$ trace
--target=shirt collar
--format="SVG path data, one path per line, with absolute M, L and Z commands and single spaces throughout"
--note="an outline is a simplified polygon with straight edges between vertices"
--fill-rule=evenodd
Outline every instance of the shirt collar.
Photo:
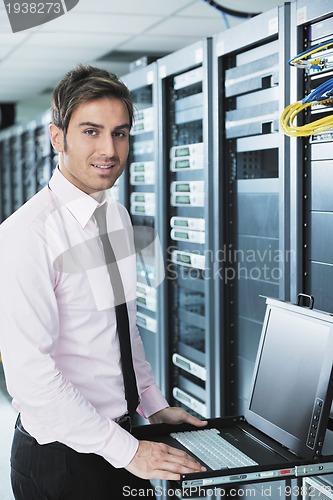
M 78 189 L 74 184 L 67 180 L 57 166 L 49 182 L 49 187 L 60 201 L 62 205 L 66 207 L 78 221 L 81 225 L 84 228 L 92 216 L 97 207 L 104 203 L 106 199 L 105 193 L 103 193 L 103 197 L 101 201 L 98 201 L 91 196 Z

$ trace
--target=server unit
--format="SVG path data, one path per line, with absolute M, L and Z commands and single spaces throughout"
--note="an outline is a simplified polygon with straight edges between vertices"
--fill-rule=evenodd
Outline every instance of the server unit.
M 212 214 L 213 201 L 212 197 L 211 140 L 211 77 L 210 72 L 211 40 L 205 40 L 158 60 L 160 153 L 159 166 L 161 173 L 158 188 L 159 231 L 162 236 L 166 274 L 166 278 L 160 291 L 164 346 L 163 386 L 171 404 L 184 406 L 187 410 L 201 417 L 214 415 L 219 404 L 219 394 L 215 394 L 215 382 L 219 377 L 219 367 L 215 363 L 214 352 L 217 333 L 213 325 L 213 292 L 211 271 L 214 258 L 212 240 L 214 225 Z
M 285 101 L 285 81 L 284 77 L 285 53 L 285 27 L 288 20 L 288 5 L 280 9 L 273 9 L 215 37 L 214 42 L 214 96 L 215 167 L 214 198 L 216 202 L 214 217 L 218 224 L 215 252 L 217 256 L 215 274 L 220 279 L 215 281 L 217 290 L 216 324 L 221 334 L 224 374 L 221 390 L 224 412 L 228 414 L 243 413 L 248 395 L 266 304 L 262 296 L 286 298 L 288 285 L 289 267 L 288 242 L 284 233 L 288 212 L 285 194 L 288 181 L 284 168 L 285 152 L 285 139 L 279 133 L 279 115 Z
M 158 179 L 158 144 L 157 121 L 157 64 L 153 63 L 136 70 L 121 78 L 131 91 L 135 109 L 135 120 L 131 131 L 129 160 L 123 176 L 119 181 L 119 198 L 128 207 L 134 228 L 134 232 L 137 254 L 137 322 L 143 342 L 147 358 L 153 368 L 155 379 L 159 385 L 161 377 L 160 372 L 161 343 L 160 322 L 161 318 L 157 316 L 158 306 L 158 286 L 163 278 L 164 272 L 163 264 L 160 259 L 161 252 L 159 240 L 156 230 L 156 220 L 158 216 L 156 187 Z

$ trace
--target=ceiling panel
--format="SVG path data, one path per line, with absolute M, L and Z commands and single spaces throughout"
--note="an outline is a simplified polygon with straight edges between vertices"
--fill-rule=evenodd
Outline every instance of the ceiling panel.
M 153 47 L 155 51 L 160 52 L 173 52 L 177 50 L 193 43 L 199 39 L 195 36 L 181 36 L 152 35 L 148 34 L 146 35 L 142 35 L 136 38 L 132 38 L 128 41 L 122 44 L 120 48 L 122 50 L 134 52 L 137 51 L 145 51 L 149 53 Z
M 71 68 L 72 63 L 64 60 L 41 60 L 37 58 L 33 60 L 24 60 L 18 61 L 14 59 L 10 59 L 2 66 L 5 70 L 3 75 L 0 79 L 0 85 L 7 73 L 9 79 L 11 74 L 16 80 L 17 74 L 31 75 L 31 78 L 35 78 L 36 83 L 38 83 L 38 77 L 39 71 L 50 76 L 57 75 L 61 75 L 63 71 Z M 22 85 L 22 82 L 19 83 Z
M 1 35 L 6 34 L 12 34 L 11 29 L 8 17 L 7 16 L 5 9 L 1 9 L 3 10 L 0 10 L 0 33 Z
M 25 32 L 13 34 L 13 33 L 9 34 L 5 34 L 0 32 L 0 45 L 6 45 L 14 47 L 25 40 L 30 37 L 30 34 Z
M 260 13 L 269 10 L 274 7 L 275 7 L 284 3 L 283 1 L 269 0 L 250 0 L 252 1 L 246 0 L 216 0 L 218 4 L 227 8 L 245 13 Z
M 177 11 L 194 3 L 194 0 L 148 0 L 128 0 L 121 2 L 116 2 L 108 0 L 98 0 L 98 6 L 92 4 L 91 0 L 80 0 L 79 4 L 77 8 L 82 12 L 90 12 L 98 10 L 100 12 L 105 12 L 120 13 L 130 15 L 149 13 L 153 15 L 165 16 L 170 15 Z
M 84 36 L 84 44 L 81 36 L 79 36 L 75 33 L 70 33 L 66 32 L 61 34 L 61 36 L 57 33 L 48 33 L 40 32 L 31 35 L 24 45 L 24 47 L 33 49 L 38 51 L 38 47 L 50 47 L 55 49 L 70 48 L 69 53 L 72 49 L 93 50 L 97 49 L 99 54 L 103 51 L 103 47 L 105 47 L 105 51 L 110 51 L 115 46 L 128 40 L 129 36 L 128 34 L 101 33 L 86 33 Z
M 36 46 L 33 50 L 33 56 L 32 53 L 32 48 L 24 44 L 18 47 L 10 58 L 14 62 L 28 61 L 34 59 L 39 59 L 42 65 L 45 59 L 70 61 L 83 58 L 86 61 L 99 56 L 101 52 L 101 48 L 80 46 L 82 47 L 71 47 L 70 50 L 61 50 L 56 46 Z M 1 70 L 7 66 L 7 59 L 5 59 L 1 65 Z
M 177 36 L 179 33 L 190 36 L 196 33 L 197 40 L 203 37 L 210 36 L 220 32 L 226 28 L 225 23 L 221 16 L 217 20 L 213 19 L 190 17 L 180 17 L 176 16 L 172 18 L 169 18 L 165 21 L 157 26 L 150 29 L 149 34 L 162 35 L 168 35 Z
M 58 18 L 41 26 L 40 32 L 81 32 L 83 37 L 85 33 L 89 32 L 104 33 L 119 33 L 136 34 L 145 30 L 162 20 L 160 16 L 153 16 L 149 14 L 144 15 L 132 15 L 129 17 L 125 15 L 108 13 L 82 13 L 74 10 L 63 16 Z
M 202 17 L 220 18 L 222 15 L 222 13 L 208 3 L 202 0 L 196 0 L 188 6 L 180 10 L 177 14 L 179 16 L 187 16 L 194 17 L 192 16 Z

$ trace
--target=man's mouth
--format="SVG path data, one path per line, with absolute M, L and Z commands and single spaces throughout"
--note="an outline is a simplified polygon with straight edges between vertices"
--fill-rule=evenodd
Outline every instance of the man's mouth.
M 100 169 L 104 169 L 104 170 L 112 168 L 115 165 L 113 164 L 91 164 L 95 167 Z

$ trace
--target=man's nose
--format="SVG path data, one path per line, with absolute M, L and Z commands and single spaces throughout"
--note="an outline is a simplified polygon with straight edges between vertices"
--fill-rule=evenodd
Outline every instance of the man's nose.
M 112 135 L 108 135 L 106 134 L 102 139 L 100 144 L 99 151 L 100 154 L 106 156 L 110 158 L 114 156 L 115 154 L 115 150 L 114 139 Z

